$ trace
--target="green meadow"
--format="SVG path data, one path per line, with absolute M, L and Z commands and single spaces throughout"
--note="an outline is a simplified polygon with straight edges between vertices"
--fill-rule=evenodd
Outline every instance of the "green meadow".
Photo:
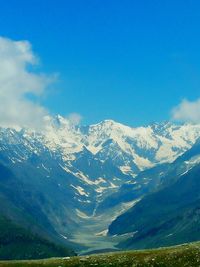
M 0 267 L 61 267 L 76 267 L 83 266 L 81 267 L 95 266 L 108 267 L 106 266 L 125 267 L 144 267 L 142 266 L 161 267 L 199 267 L 200 265 L 200 243 L 199 242 L 195 243 L 184 244 L 179 246 L 177 246 L 152 250 L 130 251 L 121 252 L 113 253 L 109 253 L 86 256 L 69 257 L 61 258 L 54 258 L 41 260 L 25 261 L 6 261 L 0 262 Z

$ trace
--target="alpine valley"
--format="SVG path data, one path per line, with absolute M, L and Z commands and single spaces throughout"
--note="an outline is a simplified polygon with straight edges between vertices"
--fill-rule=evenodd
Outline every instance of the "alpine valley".
M 37 131 L 19 128 L 0 128 L 0 237 L 1 244 L 0 251 L 0 259 L 22 258 L 39 258 L 53 256 L 74 255 L 75 253 L 84 254 L 101 251 L 110 251 L 133 248 L 148 248 L 178 244 L 191 241 L 200 240 L 200 141 L 200 125 L 189 124 L 177 125 L 168 122 L 164 123 L 157 123 L 144 127 L 132 128 L 110 120 L 106 120 L 94 125 L 86 126 L 75 125 L 59 115 L 54 117 L 45 117 L 43 129 Z M 20 242 L 24 244 L 23 255 L 16 251 Z

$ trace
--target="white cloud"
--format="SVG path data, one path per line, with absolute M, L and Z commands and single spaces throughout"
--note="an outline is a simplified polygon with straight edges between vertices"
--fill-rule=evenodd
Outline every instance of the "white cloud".
M 31 44 L 27 41 L 14 41 L 6 38 L 0 37 L 0 125 L 6 127 L 23 127 L 40 128 L 43 123 L 43 116 L 48 115 L 48 111 L 42 106 L 34 101 L 31 101 L 29 96 L 31 95 L 38 99 L 44 92 L 53 79 L 53 76 L 51 77 L 33 71 L 33 66 L 37 64 L 38 60 L 32 51 Z
M 70 114 L 69 114 L 67 118 L 70 122 L 71 123 L 75 125 L 81 124 L 80 123 L 82 119 L 82 116 L 80 114 L 76 113 L 72 113 Z
M 190 101 L 186 99 L 182 100 L 182 102 L 172 110 L 172 118 L 179 121 L 184 122 L 200 123 L 200 98 L 195 101 Z

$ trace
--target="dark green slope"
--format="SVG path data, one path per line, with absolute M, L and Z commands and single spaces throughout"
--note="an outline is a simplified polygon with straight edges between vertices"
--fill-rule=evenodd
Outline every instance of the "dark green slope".
M 42 227 L 39 222 L 36 218 L 40 218 L 40 220 L 46 229 L 50 229 L 51 226 L 47 219 L 44 215 L 41 209 L 35 200 L 35 199 L 39 198 L 39 202 L 41 197 L 37 192 L 34 193 L 28 186 L 18 179 L 12 171 L 7 167 L 0 163 L 0 198 L 1 202 L 0 207 L 0 212 L 7 217 L 20 224 L 26 225 L 28 227 L 32 226 L 34 230 L 38 230 Z
M 6 218 L 1 216 L 0 219 L 0 260 L 21 259 L 38 259 L 52 257 L 59 257 L 71 255 L 76 255 L 70 249 L 63 247 L 52 242 L 46 239 L 40 237 L 36 234 L 34 234 L 30 231 L 14 223 L 10 220 Z
M 68 248 L 68 243 L 66 242 L 65 246 L 59 245 L 60 241 L 57 237 L 56 232 L 41 206 L 45 204 L 45 197 L 39 191 L 35 190 L 29 185 L 16 177 L 14 173 L 7 167 L 0 163 L 0 259 L 9 259 L 38 258 L 70 255 L 74 253 Z

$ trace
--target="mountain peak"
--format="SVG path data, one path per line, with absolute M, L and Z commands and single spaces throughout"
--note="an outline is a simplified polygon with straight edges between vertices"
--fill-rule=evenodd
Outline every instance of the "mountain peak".
M 115 121 L 110 119 L 106 119 L 104 120 L 103 120 L 95 124 L 89 125 L 91 126 L 106 125 L 111 126 L 119 123 Z
M 131 126 L 127 126 L 123 124 L 110 119 L 106 119 L 96 124 L 90 125 L 90 128 L 102 128 L 111 130 L 112 129 L 119 129 L 117 130 L 123 129 L 123 131 L 129 130 L 133 128 L 129 127 Z

